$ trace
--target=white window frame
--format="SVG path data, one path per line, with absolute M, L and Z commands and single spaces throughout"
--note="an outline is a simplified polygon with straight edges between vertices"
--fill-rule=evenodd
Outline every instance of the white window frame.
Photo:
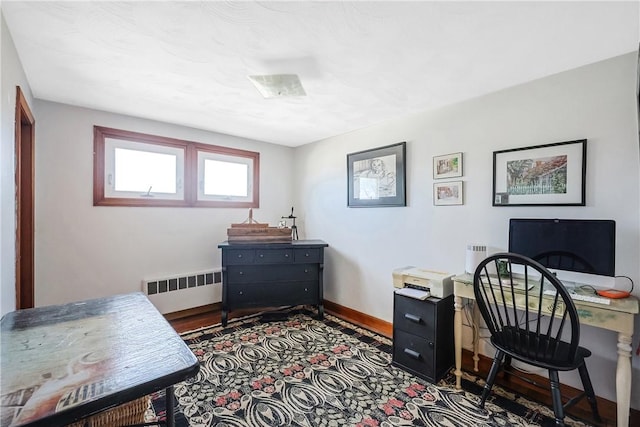
M 253 164 L 253 159 L 248 157 L 241 157 L 206 151 L 197 150 L 198 160 L 197 176 L 198 186 L 197 197 L 198 201 L 213 201 L 246 202 L 252 202 L 253 196 L 253 175 L 254 171 Z M 205 164 L 206 160 L 213 160 L 228 163 L 247 165 L 246 185 L 246 196 L 220 195 L 209 195 L 204 193 L 204 184 Z
M 155 199 L 174 200 L 185 200 L 184 190 L 185 164 L 185 149 L 174 147 L 113 138 L 105 138 L 105 142 L 104 193 L 106 198 L 132 198 L 136 199 L 150 197 Z M 176 158 L 176 171 L 175 173 L 176 193 L 166 193 L 154 192 L 152 188 L 146 192 L 134 191 L 120 191 L 115 189 L 115 153 L 118 148 L 126 149 L 135 151 L 174 155 Z

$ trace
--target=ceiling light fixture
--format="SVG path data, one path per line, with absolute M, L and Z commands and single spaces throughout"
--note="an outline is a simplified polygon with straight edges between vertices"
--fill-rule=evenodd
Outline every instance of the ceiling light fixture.
M 264 98 L 272 98 L 287 97 L 306 96 L 306 93 L 300 81 L 299 77 L 295 74 L 276 74 L 274 75 L 253 75 L 248 77 Z

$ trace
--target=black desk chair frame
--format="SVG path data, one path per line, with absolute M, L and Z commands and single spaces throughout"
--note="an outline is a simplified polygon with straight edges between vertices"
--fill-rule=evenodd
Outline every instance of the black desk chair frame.
M 479 264 L 474 275 L 474 293 L 479 310 L 491 334 L 491 342 L 497 350 L 480 399 L 479 405 L 482 409 L 505 359 L 510 364 L 511 358 L 548 370 L 556 426 L 564 425 L 565 410 L 586 396 L 596 421 L 600 421 L 595 395 L 585 362 L 592 353 L 587 349 L 579 346 L 580 326 L 576 308 L 567 290 L 557 278 L 541 264 L 527 257 L 511 253 L 500 253 L 488 257 Z M 585 391 L 562 404 L 558 371 L 569 371 L 577 368 Z M 543 305 L 537 302 L 543 300 L 543 289 L 552 287 L 557 291 L 555 298 L 544 300 Z M 533 281 L 541 283 L 530 290 L 525 286 L 523 291 L 521 284 Z M 527 310 L 516 307 L 523 302 Z M 513 273 L 515 264 L 518 273 Z M 516 305 L 516 298 L 521 303 Z

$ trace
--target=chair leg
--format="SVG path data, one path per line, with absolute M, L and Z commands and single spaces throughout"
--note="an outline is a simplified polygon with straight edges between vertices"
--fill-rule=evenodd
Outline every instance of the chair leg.
M 503 375 L 505 380 L 509 380 L 511 376 L 510 374 L 511 374 L 510 370 L 512 366 L 512 357 L 508 355 L 506 355 L 504 359 L 503 368 Z
M 561 396 L 559 378 L 558 371 L 556 370 L 549 369 L 549 377 L 551 389 L 551 394 L 555 419 L 555 426 L 564 426 L 564 409 Z
M 587 368 L 584 361 L 578 368 L 581 379 L 586 397 L 591 407 L 594 418 L 595 421 L 600 422 L 602 421 L 597 408 L 597 402 L 594 391 Z
M 505 353 L 500 350 L 497 350 L 484 387 L 479 404 L 479 408 L 484 408 L 485 402 L 489 395 L 495 380 L 495 378 L 501 367 L 503 359 L 504 359 Z

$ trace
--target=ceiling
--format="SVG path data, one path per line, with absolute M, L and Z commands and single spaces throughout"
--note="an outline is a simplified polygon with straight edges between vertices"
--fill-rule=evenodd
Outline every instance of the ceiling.
M 433 2 L 363 1 L 318 2 L 178 1 L 151 2 L 42 1 L 2 1 L 1 7 L 35 98 L 177 124 L 289 146 L 297 146 L 374 125 L 387 120 L 437 108 L 639 49 L 639 2 L 478 2 L 437 1 Z M 247 77 L 266 74 L 297 74 L 307 95 L 303 97 L 264 98 Z

